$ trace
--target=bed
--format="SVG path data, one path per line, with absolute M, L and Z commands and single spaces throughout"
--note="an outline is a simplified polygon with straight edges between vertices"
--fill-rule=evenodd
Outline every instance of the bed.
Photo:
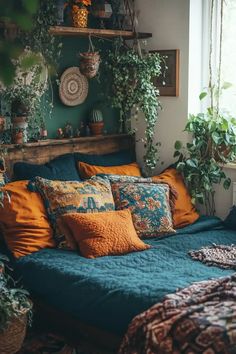
M 131 253 L 120 256 L 109 256 L 92 259 L 86 259 L 76 252 L 56 249 L 45 249 L 18 259 L 15 263 L 16 269 L 22 278 L 24 286 L 29 290 L 33 298 L 43 313 L 47 314 L 46 321 L 52 321 L 56 325 L 76 334 L 77 329 L 88 334 L 92 333 L 104 343 L 117 347 L 127 330 L 129 323 L 134 317 L 162 300 L 165 295 L 173 293 L 178 289 L 186 287 L 195 282 L 204 280 L 213 279 L 233 274 L 233 270 L 212 266 L 208 266 L 191 258 L 189 252 L 214 243 L 228 245 L 235 244 L 236 231 L 227 230 L 220 219 L 216 217 L 207 217 L 203 216 L 193 224 L 178 230 L 176 234 L 169 235 L 158 239 L 153 238 L 145 241 L 152 247 L 146 251 Z

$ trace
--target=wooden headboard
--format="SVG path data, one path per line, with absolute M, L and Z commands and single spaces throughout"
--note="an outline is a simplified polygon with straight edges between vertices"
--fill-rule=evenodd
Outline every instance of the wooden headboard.
M 15 162 L 23 161 L 38 164 L 42 164 L 47 162 L 60 155 L 77 152 L 92 154 L 105 154 L 119 151 L 125 149 L 135 150 L 134 137 L 127 134 L 118 134 L 116 135 L 108 135 L 92 137 L 83 137 L 67 139 L 54 139 L 44 140 L 37 142 L 20 145 L 2 145 L 7 151 L 5 158 L 6 167 L 8 175 L 12 176 L 13 166 Z

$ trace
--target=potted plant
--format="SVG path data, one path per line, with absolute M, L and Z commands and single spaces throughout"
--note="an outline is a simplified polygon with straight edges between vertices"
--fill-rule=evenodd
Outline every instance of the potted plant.
M 102 135 L 103 130 L 104 126 L 103 116 L 101 111 L 98 109 L 93 109 L 90 116 L 89 127 L 92 135 L 96 136 L 101 135 Z
M 86 28 L 88 23 L 88 12 L 89 14 L 88 8 L 91 4 L 91 0 L 70 0 L 64 4 L 66 8 L 68 6 L 71 10 L 71 14 L 72 18 L 73 26 L 79 28 Z
M 224 164 L 235 160 L 236 156 L 236 118 L 231 115 L 227 112 L 218 108 L 218 107 L 211 98 L 212 105 L 206 109 L 206 113 L 190 114 L 184 130 L 192 135 L 192 141 L 184 146 L 181 141 L 176 141 L 175 146 L 175 151 L 174 156 L 178 157 L 177 168 L 183 175 L 192 197 L 194 203 L 198 202 L 204 205 L 206 213 L 214 216 L 215 210 L 214 195 L 215 197 L 214 185 L 223 182 L 223 187 L 228 190 L 231 181 L 225 174 L 223 170 Z M 227 84 L 223 84 L 219 91 L 215 86 L 210 88 L 210 92 L 214 97 L 218 97 L 220 91 L 230 86 Z M 200 99 L 207 97 L 207 91 L 200 94 Z
M 0 353 L 14 353 L 18 351 L 21 347 L 25 336 L 27 325 L 31 319 L 31 314 L 32 304 L 28 296 L 28 292 L 20 288 L 16 288 L 14 280 L 7 274 L 5 266 L 5 262 L 8 261 L 7 256 L 0 255 Z
M 143 112 L 146 125 L 145 134 L 143 139 L 146 150 L 144 158 L 146 173 L 150 173 L 155 167 L 158 160 L 157 152 L 158 154 L 157 144 L 154 143 L 154 134 L 156 125 L 158 118 L 158 113 L 160 106 L 160 102 L 158 98 L 159 93 L 152 80 L 153 77 L 158 77 L 161 72 L 161 63 L 163 59 L 158 53 L 150 53 L 146 54 L 138 53 L 133 49 L 122 46 L 113 48 L 115 49 L 109 51 L 103 62 L 108 79 L 108 99 L 112 106 L 119 109 L 120 113 L 120 132 L 124 132 L 124 126 L 128 126 L 131 120 L 131 111 L 134 110 L 133 119 L 139 119 L 139 109 Z M 129 126 L 127 132 L 133 132 Z

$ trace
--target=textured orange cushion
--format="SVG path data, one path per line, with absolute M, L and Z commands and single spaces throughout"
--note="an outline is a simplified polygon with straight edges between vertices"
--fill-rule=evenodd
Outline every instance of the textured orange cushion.
M 173 214 L 173 223 L 175 228 L 180 228 L 192 223 L 196 221 L 200 217 L 191 201 L 191 198 L 181 175 L 177 170 L 173 168 L 169 168 L 159 175 L 152 177 L 153 181 L 157 182 L 161 181 L 168 184 L 176 190 L 178 195 L 175 202 L 175 206 Z
M 81 253 L 84 257 L 93 258 L 109 255 L 117 255 L 131 252 L 144 250 L 150 248 L 150 246 L 141 241 L 137 235 L 133 224 L 130 210 L 126 209 L 126 210 L 95 213 L 87 214 L 89 213 L 82 213 L 66 214 L 60 217 L 68 226 L 74 238 L 78 244 Z
M 141 176 L 141 172 L 139 167 L 137 163 L 133 163 L 125 165 L 115 166 L 111 166 L 107 167 L 91 165 L 83 162 L 78 162 L 78 166 L 79 172 L 82 178 L 89 178 L 97 174 L 113 174 L 120 175 L 137 176 Z
M 52 237 L 52 230 L 48 220 L 43 202 L 40 195 L 34 192 L 30 192 L 27 188 L 28 181 L 17 181 L 5 185 L 4 190 L 8 192 L 10 196 L 10 202 L 5 196 L 4 203 L 4 207 L 0 209 L 0 222 L 4 237 L 8 247 L 16 258 L 26 255 L 47 247 L 56 247 Z

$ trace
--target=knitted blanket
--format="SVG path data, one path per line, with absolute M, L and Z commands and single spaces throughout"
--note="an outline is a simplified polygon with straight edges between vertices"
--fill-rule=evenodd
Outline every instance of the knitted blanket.
M 219 245 L 213 244 L 212 246 L 204 247 L 199 250 L 195 251 L 190 251 L 189 254 L 194 260 L 197 260 L 211 266 L 217 266 L 222 268 L 231 269 L 236 269 L 236 246 L 234 245 L 229 246 L 225 245 Z
M 236 273 L 232 274 L 234 275 L 214 280 L 199 282 L 179 291 L 175 294 L 167 295 L 161 303 L 157 303 L 148 310 L 135 317 L 131 323 L 120 347 L 119 354 L 171 354 L 192 353 L 227 354 L 236 353 Z

